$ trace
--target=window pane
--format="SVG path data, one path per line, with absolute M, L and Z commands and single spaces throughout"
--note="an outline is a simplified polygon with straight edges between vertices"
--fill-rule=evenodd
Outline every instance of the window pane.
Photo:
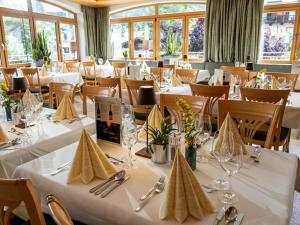
M 32 62 L 32 45 L 30 32 L 29 19 L 19 18 L 7 17 L 3 17 L 6 45 L 8 54 L 8 58 L 9 64 L 13 64 L 30 63 Z
M 55 24 L 54 22 L 44 21 L 36 21 L 36 28 L 37 32 L 44 32 L 46 37 L 47 37 L 48 43 L 48 48 L 51 53 L 50 59 L 56 61 L 58 60 L 57 47 L 56 33 Z
M 204 27 L 205 19 L 203 18 L 192 18 L 190 19 L 189 20 L 189 41 L 188 54 L 190 58 L 204 58 Z
M 284 12 L 280 12 L 264 13 L 263 16 L 262 34 L 260 50 L 260 60 L 290 60 L 293 38 L 293 34 L 295 19 L 295 11 L 286 11 Z
M 74 14 L 71 13 L 59 7 L 55 6 L 54 5 L 39 1 L 35 0 L 32 0 L 32 8 L 33 12 L 45 14 L 57 16 L 69 18 L 74 18 Z
M 137 22 L 133 23 L 134 31 L 134 58 L 138 58 L 140 54 L 143 58 L 152 58 L 154 57 L 153 46 L 153 32 L 154 26 L 153 22 L 149 21 L 147 22 Z
M 77 53 L 78 55 L 78 52 L 76 40 L 76 36 L 75 25 L 71 24 L 65 24 L 61 23 L 60 25 L 61 39 L 62 48 L 63 60 L 73 60 L 78 58 Z
M 300 0 L 265 0 L 264 2 L 266 5 L 271 4 L 282 4 L 295 3 L 300 2 Z
M 205 4 L 163 4 L 158 6 L 158 13 L 161 14 L 165 14 L 182 13 L 190 12 L 205 11 L 206 9 L 206 8 Z
M 160 23 L 160 55 L 162 56 L 171 55 L 176 56 L 180 56 L 182 52 L 182 20 L 180 19 L 175 19 L 173 20 L 162 20 Z
M 155 15 L 155 7 L 153 6 L 150 6 L 146 7 L 138 8 L 122 12 L 111 15 L 111 18 L 114 19 L 120 18 L 135 17 L 146 16 L 150 16 Z
M 128 54 L 129 50 L 128 29 L 128 24 L 126 23 L 123 23 L 119 24 L 112 24 L 111 27 L 111 32 L 112 46 L 113 58 L 123 58 L 123 52 L 127 51 Z
M 0 0 L 0 7 L 8 8 L 17 10 L 21 10 L 28 11 L 27 0 Z

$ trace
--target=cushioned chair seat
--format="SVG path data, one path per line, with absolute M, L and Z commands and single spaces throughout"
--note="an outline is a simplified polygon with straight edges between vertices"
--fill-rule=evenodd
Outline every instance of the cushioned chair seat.
M 41 93 L 44 94 L 49 93 L 49 87 L 47 86 L 42 86 L 41 89 Z M 33 93 L 39 93 L 40 92 L 39 88 L 30 88 L 29 90 Z
M 254 138 L 255 140 L 264 141 L 266 140 L 267 132 L 261 131 L 257 131 L 254 136 Z M 288 137 L 289 133 L 289 130 L 291 129 L 283 127 L 281 128 L 280 141 L 280 142 L 284 140 Z

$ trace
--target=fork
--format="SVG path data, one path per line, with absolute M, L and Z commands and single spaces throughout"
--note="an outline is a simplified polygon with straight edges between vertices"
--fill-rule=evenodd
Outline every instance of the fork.
M 148 196 L 152 194 L 153 190 L 154 192 L 156 188 L 163 183 L 164 183 L 165 179 L 165 176 L 161 176 L 159 179 L 151 189 L 144 195 L 140 198 L 140 202 L 141 201 L 145 200 Z

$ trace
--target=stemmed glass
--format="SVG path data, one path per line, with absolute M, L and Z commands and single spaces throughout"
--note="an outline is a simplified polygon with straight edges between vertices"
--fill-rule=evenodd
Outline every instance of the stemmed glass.
M 211 119 L 209 115 L 205 114 L 201 115 L 197 114 L 195 116 L 195 125 L 197 132 L 198 130 L 197 140 L 199 148 L 198 147 L 198 152 L 199 154 L 197 155 L 198 161 L 197 159 L 198 162 L 207 163 L 208 161 L 203 145 L 209 140 L 212 134 L 212 128 Z
M 126 159 L 125 157 L 126 164 L 124 164 L 124 169 L 130 170 L 130 169 L 134 168 L 134 166 L 132 158 L 132 147 L 137 143 L 138 137 L 137 127 L 133 120 L 126 120 L 122 122 L 121 132 L 122 138 L 122 143 L 126 146 L 128 150 L 128 155 Z
M 230 205 L 234 204 L 238 202 L 238 198 L 236 194 L 232 191 L 232 184 L 231 179 L 233 175 L 237 174 L 242 166 L 243 162 L 243 149 L 241 145 L 235 145 L 234 142 L 234 138 L 233 133 L 229 132 L 229 146 L 221 149 L 219 157 L 219 161 L 222 169 L 227 173 L 228 177 L 229 185 L 229 189 L 224 191 L 222 196 L 221 194 L 220 199 L 220 201 L 225 204 Z
M 41 122 L 41 114 L 43 110 L 43 97 L 41 93 L 33 93 L 33 95 L 37 101 L 37 104 L 33 105 L 34 114 L 34 118 L 38 123 Z
M 134 114 L 132 108 L 132 106 L 128 104 L 123 104 L 122 107 L 122 119 L 123 121 L 132 120 L 133 122 L 134 118 Z

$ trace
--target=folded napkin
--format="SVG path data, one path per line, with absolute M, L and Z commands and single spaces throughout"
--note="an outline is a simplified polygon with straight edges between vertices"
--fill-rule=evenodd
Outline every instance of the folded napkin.
M 106 66 L 111 66 L 110 62 L 108 61 L 110 60 L 106 60 L 105 64 L 103 65 Z
M 215 86 L 223 86 L 223 82 L 222 84 L 221 81 L 218 79 L 215 84 Z
M 159 84 L 155 79 L 154 82 L 154 91 L 157 92 L 161 92 L 161 89 Z
M 246 81 L 244 85 L 244 87 L 249 88 L 255 88 L 255 78 L 251 79 L 250 81 Z
M 54 116 L 54 120 L 58 121 L 68 119 L 68 120 L 73 119 L 79 118 L 78 117 L 78 115 L 72 103 L 70 94 L 65 94 L 58 107 L 56 112 Z
M 72 183 L 81 181 L 85 184 L 90 183 L 94 178 L 105 179 L 109 178 L 112 174 L 117 172 L 115 168 L 108 159 L 105 154 L 97 144 L 93 140 L 85 129 L 83 129 L 79 144 L 77 148 L 76 152 L 68 178 L 67 183 Z
M 171 77 L 171 82 L 173 87 L 179 86 L 183 84 L 182 83 L 181 81 L 176 74 L 172 74 Z
M 151 111 L 148 117 L 148 128 L 151 127 L 154 129 L 162 130 L 161 129 L 161 122 L 163 119 L 163 117 L 157 105 L 155 105 Z M 139 133 L 138 137 L 145 140 L 146 139 L 146 135 L 147 125 L 146 122 L 143 126 L 143 127 Z
M 6 143 L 10 140 L 9 139 L 6 133 L 1 125 L 0 126 L 0 143 Z
M 212 75 L 209 80 L 208 83 L 209 86 L 213 86 L 214 84 L 214 79 L 215 79 L 214 75 Z
M 181 152 L 177 151 L 176 157 L 175 157 L 170 178 L 166 192 L 165 198 L 160 208 L 159 215 L 160 219 L 166 219 L 172 217 L 174 217 L 178 222 L 182 223 L 190 216 L 194 217 L 195 219 L 200 220 L 210 214 L 215 212 L 215 208 L 209 200 L 206 194 L 197 180 L 190 167 L 187 163 Z
M 27 89 L 22 98 L 23 105 L 26 107 L 30 107 L 38 105 L 39 103 L 36 97 L 31 93 L 29 89 Z
M 242 138 L 239 133 L 238 129 L 235 123 L 231 117 L 229 113 L 228 113 L 220 129 L 218 138 L 215 145 L 215 152 L 217 152 L 221 153 L 221 149 L 227 146 L 234 146 L 234 150 L 236 150 L 242 147 L 243 155 L 247 155 L 249 153 L 248 152 L 245 146 Z M 235 154 L 239 154 L 239 152 L 235 152 Z M 230 143 L 233 141 L 235 143 Z M 231 137 L 228 135 L 232 135 Z

